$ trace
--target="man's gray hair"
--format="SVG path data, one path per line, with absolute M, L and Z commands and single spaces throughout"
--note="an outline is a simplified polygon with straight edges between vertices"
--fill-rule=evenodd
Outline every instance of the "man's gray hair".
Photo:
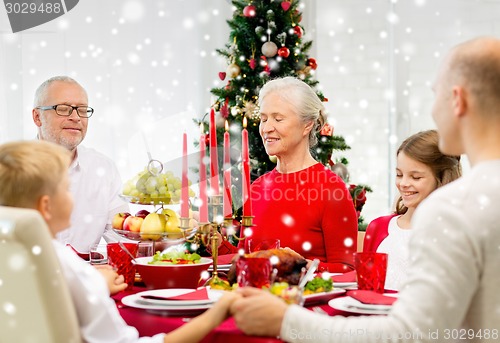
M 34 107 L 41 106 L 44 102 L 47 95 L 47 90 L 50 85 L 54 82 L 64 82 L 71 83 L 79 85 L 82 89 L 84 89 L 77 81 L 72 78 L 68 76 L 55 76 L 50 78 L 45 81 L 39 86 L 35 92 L 34 101 Z

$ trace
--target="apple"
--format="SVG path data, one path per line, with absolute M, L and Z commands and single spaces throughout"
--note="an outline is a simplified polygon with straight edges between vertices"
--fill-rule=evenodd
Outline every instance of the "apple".
M 122 230 L 123 228 L 123 224 L 126 218 L 131 215 L 130 213 L 126 212 L 121 212 L 123 213 L 119 213 L 115 214 L 112 220 L 112 227 L 115 229 Z
M 150 214 L 151 213 L 147 210 L 144 209 L 140 210 L 135 214 L 136 217 L 140 217 L 144 219 L 146 216 Z
M 123 224 L 123 230 L 134 232 L 140 232 L 141 227 L 144 220 L 144 218 L 135 216 L 128 216 L 125 220 Z
M 147 215 L 144 219 L 141 226 L 140 230 L 142 239 L 146 239 L 157 240 L 162 237 L 160 236 L 164 231 L 165 225 L 167 220 L 166 215 L 153 212 Z

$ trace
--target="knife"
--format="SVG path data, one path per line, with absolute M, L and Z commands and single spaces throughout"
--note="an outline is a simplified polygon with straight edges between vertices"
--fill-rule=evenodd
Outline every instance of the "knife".
M 309 280 L 316 270 L 318 266 L 320 261 L 318 259 L 314 259 L 311 265 L 306 273 L 299 282 L 298 287 L 299 289 L 303 289 Z

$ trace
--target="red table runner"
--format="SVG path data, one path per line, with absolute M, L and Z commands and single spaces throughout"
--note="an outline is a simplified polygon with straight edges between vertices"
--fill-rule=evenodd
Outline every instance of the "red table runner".
M 125 296 L 147 290 L 146 288 L 134 286 L 132 290 L 122 292 L 112 297 L 116 302 L 119 311 L 122 317 L 128 325 L 134 326 L 139 332 L 140 336 L 152 336 L 159 333 L 167 333 L 185 324 L 189 316 L 183 316 L 177 317 L 160 315 L 143 310 L 126 306 L 121 303 L 121 299 Z M 237 328 L 233 318 L 228 318 L 201 341 L 205 343 L 225 343 L 229 342 L 248 343 L 279 343 L 283 341 L 273 337 L 261 337 L 245 335 L 242 331 Z M 320 307 L 330 316 L 334 315 L 355 316 L 357 315 L 330 308 L 327 304 L 311 306 L 311 310 L 315 307 Z

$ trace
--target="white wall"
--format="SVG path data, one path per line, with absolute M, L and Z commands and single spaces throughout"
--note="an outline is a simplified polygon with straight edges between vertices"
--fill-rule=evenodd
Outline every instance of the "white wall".
M 4 7 L 0 5 L 0 143 L 11 140 L 33 138 L 37 134 L 31 119 L 32 97 L 35 89 L 44 79 L 57 74 L 67 74 L 76 78 L 89 91 L 90 103 L 97 111 L 91 119 L 85 145 L 95 147 L 115 160 L 125 180 L 142 169 L 148 159 L 139 130 L 145 130 L 154 157 L 167 160 L 180 154 L 180 132 L 186 129 L 194 141 L 197 131 L 190 118 L 202 116 L 209 105 L 210 87 L 223 85 L 216 74 L 226 68 L 225 62 L 213 52 L 228 41 L 229 30 L 225 21 L 232 16 L 230 0 L 85 0 L 61 18 L 23 33 L 11 34 Z M 311 56 L 318 60 L 317 77 L 325 95 L 330 100 L 327 105 L 336 133 L 344 136 L 353 149 L 343 154 L 350 159 L 351 182 L 368 184 L 375 190 L 369 197 L 363 213 L 368 220 L 388 212 L 395 193 L 393 188 L 394 150 L 405 137 L 420 130 L 434 127 L 429 114 L 433 97 L 430 87 L 440 58 L 453 44 L 478 35 L 492 34 L 500 37 L 500 0 L 304 0 L 303 5 L 306 37 L 314 40 Z

